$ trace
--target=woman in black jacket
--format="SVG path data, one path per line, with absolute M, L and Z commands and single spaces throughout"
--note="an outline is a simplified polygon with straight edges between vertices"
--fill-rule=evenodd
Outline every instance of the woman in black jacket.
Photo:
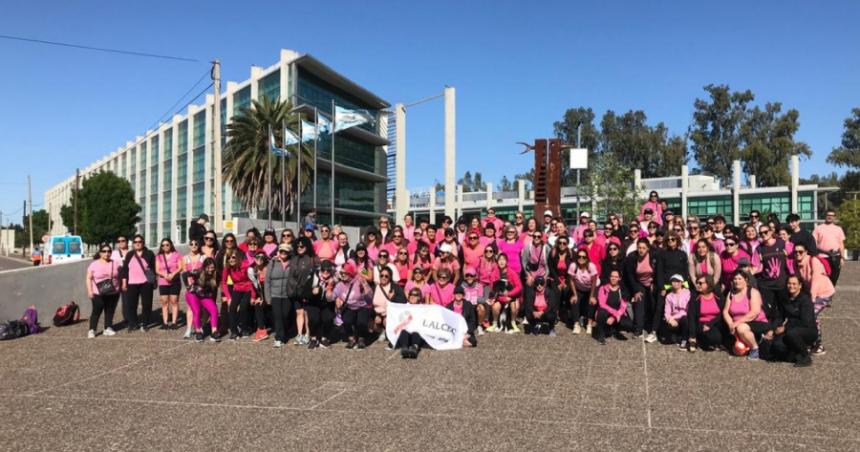
M 674 232 L 668 235 L 666 249 L 659 253 L 657 257 L 657 267 L 655 276 L 657 297 L 651 312 L 646 314 L 647 318 L 651 319 L 651 325 L 652 331 L 645 339 L 646 342 L 655 342 L 657 339 L 656 333 L 659 329 L 663 316 L 663 308 L 666 294 L 671 288 L 670 281 L 670 277 L 676 274 L 681 275 L 684 279 L 684 286 L 688 288 L 692 286 L 689 281 L 689 274 L 688 257 L 682 248 L 681 240 L 679 235 Z
M 315 274 L 315 270 L 318 266 L 318 261 L 314 255 L 312 245 L 309 239 L 304 236 L 294 242 L 295 249 L 288 268 L 286 286 L 287 294 L 291 302 L 290 311 L 295 312 L 297 335 L 295 341 L 296 345 L 310 345 L 310 340 L 304 308 L 308 300 L 312 297 L 313 281 Z
M 795 367 L 804 367 L 812 365 L 809 349 L 817 339 L 817 330 L 814 311 L 812 302 L 808 294 L 802 290 L 802 284 L 797 276 L 792 275 L 787 278 L 787 288 L 788 296 L 786 300 L 778 306 L 776 328 L 772 333 L 768 333 L 763 336 L 764 339 L 772 338 L 772 344 L 770 348 L 769 358 L 773 360 L 783 360 L 789 362 L 794 362 Z
M 621 246 L 614 242 L 608 242 L 606 256 L 601 263 L 601 274 L 600 276 L 601 284 L 605 284 L 609 282 L 609 277 L 612 271 L 618 271 L 622 276 L 622 282 L 624 279 L 625 256 L 622 252 L 620 247 Z
M 464 336 L 463 347 L 473 347 L 477 345 L 476 333 L 477 325 L 477 318 L 475 306 L 465 299 L 465 290 L 461 285 L 454 288 L 454 295 L 453 300 L 446 308 L 463 316 L 467 325 L 467 330 Z
M 139 234 L 132 238 L 133 251 L 126 254 L 123 265 L 125 269 L 122 276 L 122 291 L 126 294 L 123 298 L 123 313 L 129 332 L 139 328 L 142 332 L 148 330 L 152 308 L 153 292 L 156 283 L 155 274 L 155 254 L 146 247 L 143 236 Z M 142 312 L 140 317 L 137 316 L 138 302 L 142 305 Z
M 526 286 L 524 290 L 524 314 L 531 329 L 531 333 L 536 335 L 541 334 L 547 334 L 551 336 L 555 336 L 555 332 L 554 327 L 557 320 L 558 296 L 558 291 L 551 286 L 543 277 L 536 277 L 532 287 Z
M 578 319 L 573 319 L 571 312 L 572 308 L 570 304 L 573 292 L 568 280 L 568 269 L 571 265 L 575 265 L 575 261 L 572 253 L 569 247 L 569 238 L 566 236 L 560 236 L 548 256 L 548 262 L 547 260 L 549 278 L 548 283 L 557 289 L 558 304 L 552 309 L 557 319 L 563 321 L 570 329 Z
M 633 311 L 634 323 L 634 337 L 640 337 L 645 330 L 652 334 L 652 323 L 653 317 L 647 317 L 647 313 L 652 311 L 655 300 L 654 280 L 657 266 L 657 253 L 651 247 L 647 238 L 640 238 L 636 244 L 636 250 L 625 257 L 624 268 L 622 274 L 625 287 L 630 296 Z M 646 325 L 646 318 L 650 319 Z

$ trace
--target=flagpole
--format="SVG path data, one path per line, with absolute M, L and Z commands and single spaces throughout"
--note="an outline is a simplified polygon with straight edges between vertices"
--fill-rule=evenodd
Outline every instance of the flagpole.
M 317 207 L 317 144 L 320 131 L 317 108 L 318 107 L 314 106 L 314 119 L 315 123 L 316 131 L 314 139 L 313 162 L 313 179 L 313 207 L 315 211 Z
M 267 165 L 267 190 L 268 198 L 267 202 L 268 218 L 268 228 L 272 228 L 272 190 L 271 192 L 272 179 L 271 175 L 272 171 L 272 157 L 271 159 L 272 151 L 275 147 L 273 131 L 270 123 L 269 128 L 270 145 L 268 150 Z
M 337 120 L 335 102 L 332 98 L 332 114 L 333 122 L 331 136 L 332 134 L 331 153 L 330 157 L 331 167 L 330 193 L 331 225 L 335 225 L 335 141 L 335 137 L 337 130 Z
M 301 115 L 299 117 L 299 141 L 297 144 L 297 191 L 296 214 L 296 221 L 297 225 L 300 224 L 301 200 L 301 193 L 302 189 L 301 184 L 301 170 L 302 152 L 301 148 L 304 137 L 303 136 L 303 125 Z
M 282 212 L 282 229 L 286 229 L 286 184 L 287 186 L 286 177 L 286 120 L 284 120 L 282 124 L 283 128 L 283 137 L 282 142 L 284 150 L 283 154 L 281 155 L 282 161 L 281 167 L 282 179 L 281 184 L 282 188 L 281 192 L 282 196 L 281 202 Z

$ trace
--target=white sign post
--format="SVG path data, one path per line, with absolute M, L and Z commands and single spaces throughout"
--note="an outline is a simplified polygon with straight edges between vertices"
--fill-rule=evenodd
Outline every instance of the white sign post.
M 576 200 L 577 222 L 581 213 L 580 210 L 580 176 L 581 170 L 588 168 L 588 148 L 572 148 L 570 151 L 570 169 L 576 169 Z

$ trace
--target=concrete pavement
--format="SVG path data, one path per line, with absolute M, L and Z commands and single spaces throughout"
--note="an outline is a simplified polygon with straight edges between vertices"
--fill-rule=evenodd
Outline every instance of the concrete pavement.
M 860 278 L 860 266 L 850 262 L 842 275 L 846 284 L 823 320 L 828 355 L 817 357 L 811 368 L 795 369 L 791 365 L 749 361 L 719 352 L 689 354 L 671 347 L 632 341 L 598 346 L 594 340 L 562 330 L 557 338 L 496 334 L 483 336 L 476 349 L 447 352 L 424 351 L 417 361 L 405 361 L 378 343 L 363 351 L 346 351 L 341 343 L 328 350 L 309 350 L 291 345 L 276 351 L 270 341 L 197 344 L 182 340 L 177 331 L 154 331 L 85 339 L 85 324 L 52 329 L 42 334 L 0 344 L 0 442 L 5 450 L 352 450 L 815 450 L 860 450 L 860 352 L 856 346 L 860 315 L 860 287 L 847 285 Z
M 23 268 L 32 267 L 32 263 L 19 257 L 14 258 L 0 255 L 0 271 L 10 270 L 19 268 Z

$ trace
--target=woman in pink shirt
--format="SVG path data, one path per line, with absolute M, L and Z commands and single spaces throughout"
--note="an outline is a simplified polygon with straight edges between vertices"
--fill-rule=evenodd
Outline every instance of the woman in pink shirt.
M 596 295 L 598 286 L 599 272 L 596 265 L 590 261 L 587 250 L 579 249 L 576 254 L 576 259 L 575 264 L 568 267 L 568 275 L 570 276 L 575 295 L 575 302 L 572 301 L 572 311 L 571 316 L 574 323 L 574 334 L 580 334 L 582 326 L 586 328 L 586 335 L 591 335 L 597 301 Z
M 410 213 L 404 214 L 402 228 L 404 237 L 406 241 L 411 242 L 413 241 L 415 228 L 413 215 Z
M 817 256 L 810 256 L 805 244 L 797 243 L 794 248 L 796 274 L 799 278 L 805 291 L 809 293 L 813 303 L 813 309 L 818 329 L 818 336 L 812 352 L 818 355 L 824 354 L 824 348 L 822 342 L 822 331 L 819 316 L 823 310 L 830 307 L 835 290 L 831 280 L 826 273 L 826 269 Z
M 665 300 L 663 316 L 672 344 L 677 343 L 682 350 L 686 350 L 688 345 L 688 340 L 695 340 L 695 336 L 690 327 L 691 321 L 689 313 L 689 304 L 691 296 L 690 290 L 683 286 L 684 280 L 684 276 L 676 274 L 670 277 L 671 291 L 666 295 Z
M 202 253 L 200 243 L 196 240 L 191 240 L 189 243 L 190 252 L 180 260 L 180 277 L 185 285 L 186 291 L 185 297 L 187 309 L 186 312 L 186 322 L 187 328 L 184 338 L 191 338 L 194 332 L 195 316 L 199 315 L 199 309 L 197 309 L 198 313 L 195 313 L 195 308 L 191 306 L 196 302 L 196 308 L 200 306 L 199 299 L 189 291 L 196 278 L 202 270 L 203 263 L 207 256 Z M 217 330 L 217 322 L 215 326 Z
M 504 238 L 496 241 L 499 253 L 506 255 L 508 265 L 516 274 L 520 274 L 522 270 L 521 255 L 524 245 L 522 241 L 520 240 L 515 227 L 512 226 L 505 230 Z
M 394 282 L 402 288 L 405 287 L 408 280 L 409 273 L 411 266 L 409 260 L 408 251 L 404 248 L 396 249 L 396 253 L 392 263 L 396 268 L 399 279 Z
M 126 293 L 123 302 L 123 316 L 126 320 L 130 333 L 138 328 L 142 331 L 148 330 L 152 308 L 152 300 L 154 287 L 146 275 L 151 271 L 154 276 L 155 262 L 155 254 L 145 247 L 143 235 L 137 234 L 132 239 L 133 251 L 126 254 L 123 265 L 124 270 L 122 277 L 122 291 Z M 142 306 L 141 316 L 137 315 L 138 301 Z
M 472 267 L 476 268 L 479 264 L 483 251 L 484 247 L 480 245 L 478 232 L 474 231 L 471 231 L 467 233 L 466 242 L 462 248 L 464 267 Z
M 619 340 L 624 341 L 628 339 L 620 332 L 620 325 L 622 318 L 626 318 L 626 311 L 627 301 L 624 296 L 621 289 L 621 276 L 619 271 L 615 270 L 610 273 L 609 279 L 609 283 L 602 286 L 596 291 L 597 304 L 596 309 L 596 339 L 601 345 L 605 345 L 607 329 L 611 328 L 614 329 L 614 337 Z
M 320 234 L 321 238 L 317 240 L 313 243 L 314 254 L 322 261 L 333 261 L 338 248 L 338 242 L 331 236 L 331 228 L 326 225 L 320 226 Z
M 733 289 L 728 296 L 723 311 L 723 318 L 730 334 L 734 335 L 739 340 L 743 341 L 750 349 L 748 360 L 759 360 L 758 338 L 769 331 L 770 327 L 762 306 L 762 299 L 759 291 L 749 285 L 749 275 L 741 271 L 737 271 L 733 277 Z
M 645 217 L 644 213 L 646 209 L 650 209 L 653 214 L 653 221 L 657 222 L 658 224 L 662 225 L 663 212 L 661 202 L 660 204 L 658 193 L 655 191 L 651 191 L 649 195 L 649 200 L 644 203 L 640 208 L 639 221 L 642 221 Z
M 522 293 L 522 283 L 519 274 L 511 269 L 508 265 L 508 257 L 504 254 L 499 254 L 497 260 L 499 279 L 492 283 L 487 303 L 490 307 L 493 313 L 493 318 L 492 323 L 485 331 L 490 332 L 501 331 L 503 326 L 500 323 L 501 311 L 506 306 L 510 306 L 510 328 L 507 334 L 514 334 L 520 332 L 515 320 L 519 311 L 519 299 Z
M 405 292 L 408 293 L 415 289 L 419 289 L 422 294 L 422 303 L 426 303 L 429 298 L 430 285 L 427 281 L 424 269 L 419 266 L 414 268 L 413 268 L 410 274 L 410 280 L 406 283 Z
M 724 241 L 726 249 L 721 255 L 721 278 L 715 281 L 721 284 L 723 289 L 730 287 L 733 273 L 737 270 L 740 259 L 746 257 L 749 261 L 750 257 L 745 251 L 740 248 L 738 239 L 734 237 L 728 238 Z
M 226 254 L 227 264 L 222 273 L 222 297 L 228 304 L 230 335 L 230 340 L 236 340 L 241 335 L 250 337 L 249 315 L 250 301 L 258 297 L 248 274 L 249 264 L 232 250 L 228 250 Z M 233 282 L 228 288 L 228 279 Z
M 419 240 L 416 252 L 411 259 L 411 265 L 413 270 L 418 267 L 423 268 L 424 276 L 429 280 L 432 270 L 433 272 L 435 259 L 430 253 L 429 245 L 425 242 Z
M 109 244 L 104 243 L 100 245 L 97 257 L 87 268 L 85 283 L 88 297 L 92 303 L 92 311 L 89 321 L 88 338 L 96 338 L 96 330 L 100 316 L 104 311 L 104 336 L 113 336 L 117 333 L 113 329 L 113 318 L 119 298 L 119 291 L 120 285 L 119 276 L 121 267 L 111 257 L 112 250 Z M 104 285 L 103 290 L 99 290 L 98 284 Z M 110 280 L 110 284 L 104 282 Z
M 716 252 L 712 249 L 710 244 L 706 239 L 702 238 L 696 242 L 694 252 L 689 259 L 688 263 L 690 280 L 695 281 L 699 276 L 708 275 L 712 277 L 714 281 L 720 281 L 722 269 L 721 260 Z
M 499 279 L 499 271 L 495 256 L 495 248 L 491 246 L 488 246 L 483 249 L 483 253 L 478 264 L 475 268 L 477 273 L 478 281 L 483 287 L 484 289 L 483 299 L 488 300 L 492 284 Z M 489 320 L 481 323 L 485 330 L 489 325 Z
M 446 307 L 450 304 L 453 299 L 453 293 L 455 284 L 451 282 L 452 278 L 452 274 L 450 270 L 446 269 L 440 269 L 437 274 L 434 283 L 430 285 L 429 291 L 429 296 L 427 300 L 427 304 L 434 304 Z
M 378 258 L 378 254 L 380 250 L 381 244 L 379 240 L 379 235 L 376 229 L 371 227 L 367 230 L 364 244 L 369 258 L 371 263 L 375 263 Z
M 169 238 L 165 238 L 161 242 L 158 254 L 156 257 L 156 272 L 158 276 L 158 288 L 160 297 L 162 316 L 162 324 L 159 329 L 165 330 L 178 328 L 178 304 L 179 294 L 181 290 L 181 282 L 179 276 L 181 269 L 181 256 L 176 250 L 172 242 Z M 170 322 L 170 313 L 172 313 L 172 322 Z
M 276 253 L 278 244 L 276 240 L 276 235 L 274 229 L 265 229 L 263 236 L 263 241 L 262 250 L 269 258 L 273 257 Z
M 688 317 L 692 323 L 691 327 L 694 335 L 689 339 L 688 352 L 696 352 L 697 346 L 701 346 L 704 350 L 714 350 L 723 344 L 723 324 L 721 316 L 723 305 L 719 297 L 715 292 L 715 281 L 709 276 L 701 276 L 694 281 L 698 295 L 695 302 L 690 305 L 690 313 Z
M 438 280 L 439 275 L 442 270 L 448 270 L 452 284 L 457 285 L 459 281 L 459 275 L 460 267 L 452 248 L 449 244 L 444 243 L 439 247 L 440 253 L 433 267 L 433 277 L 434 281 Z

